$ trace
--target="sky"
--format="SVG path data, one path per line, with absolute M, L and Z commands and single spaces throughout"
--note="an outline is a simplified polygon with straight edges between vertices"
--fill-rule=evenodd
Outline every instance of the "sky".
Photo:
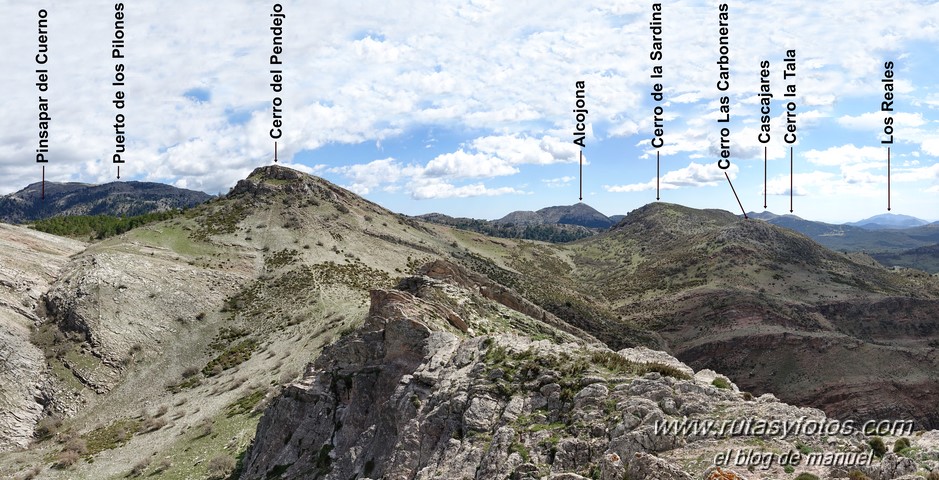
M 138 0 L 124 4 L 122 59 L 114 59 L 115 2 L 77 0 L 36 2 L 0 1 L 0 195 L 41 180 L 44 165 L 46 180 L 98 183 L 116 180 L 114 115 L 124 114 L 125 148 L 120 180 L 158 181 L 214 194 L 224 193 L 258 166 L 274 163 L 273 101 L 279 97 L 282 135 L 277 141 L 279 163 L 328 179 L 394 211 L 408 214 L 435 213 L 493 219 L 514 211 L 577 203 L 583 184 L 583 201 L 608 215 L 623 214 L 655 200 L 740 213 L 734 189 L 746 211 L 769 211 L 823 221 L 847 223 L 888 211 L 939 221 L 939 5 L 932 2 L 783 1 L 727 2 L 729 89 L 719 91 L 719 2 L 675 1 L 662 3 L 661 60 L 653 61 L 652 1 L 282 1 L 282 92 L 271 91 L 274 3 L 242 0 L 211 2 Z M 770 142 L 760 143 L 760 62 L 770 61 Z M 49 108 L 47 164 L 36 163 L 40 131 L 40 96 Z M 576 145 L 576 82 L 584 82 L 585 146 Z M 37 66 L 40 9 L 47 13 L 48 63 Z M 892 62 L 893 112 L 883 112 L 885 62 Z M 654 106 L 662 106 L 663 147 L 653 148 Z M 730 168 L 719 168 L 723 126 L 729 129 Z M 889 196 L 884 117 L 893 121 Z M 784 141 L 789 102 L 794 101 L 796 141 Z M 795 50 L 796 77 L 783 79 L 786 50 Z M 124 65 L 125 86 L 112 86 L 117 62 Z M 720 123 L 721 96 L 727 96 L 731 122 Z M 48 69 L 48 91 L 39 91 L 37 68 Z M 654 64 L 663 67 L 661 80 L 649 78 Z M 661 101 L 651 96 L 655 82 L 663 85 Z M 124 108 L 114 105 L 116 90 L 124 92 Z M 795 97 L 782 97 L 789 83 L 795 84 Z

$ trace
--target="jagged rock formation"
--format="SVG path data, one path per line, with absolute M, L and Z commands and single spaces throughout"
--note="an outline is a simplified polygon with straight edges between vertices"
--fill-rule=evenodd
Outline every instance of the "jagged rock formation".
M 417 274 L 448 284 L 477 292 L 483 297 L 503 305 L 517 312 L 537 320 L 555 329 L 571 334 L 589 342 L 597 344 L 602 344 L 588 333 L 563 321 L 551 313 L 534 304 L 513 290 L 500 285 L 481 275 L 448 261 L 436 260 L 418 269 Z M 410 277 L 404 280 L 406 286 L 410 282 L 422 282 L 421 277 Z
M 580 340 L 558 343 L 511 334 L 472 336 L 473 320 L 465 330 L 446 313 L 474 292 L 465 290 L 467 272 L 456 272 L 442 261 L 422 268 L 452 282 L 423 292 L 372 290 L 370 312 L 364 326 L 328 347 L 307 371 L 302 381 L 289 386 L 267 409 L 245 459 L 242 479 L 440 479 L 599 479 L 664 480 L 702 478 L 715 453 L 747 444 L 739 437 L 660 431 L 661 421 L 691 418 L 721 420 L 744 418 L 825 420 L 820 410 L 788 406 L 769 395 L 754 399 L 734 388 L 712 386 L 713 372 L 693 377 L 691 369 L 664 353 L 645 349 L 627 349 L 618 353 Z M 863 452 L 864 439 L 860 434 L 828 439 L 797 434 L 781 439 L 756 435 L 774 450 L 794 449 L 796 444 L 849 452 Z M 911 472 L 909 463 L 889 457 L 866 468 L 873 478 L 896 478 Z M 763 478 L 789 478 L 778 464 L 761 473 L 776 475 Z M 434 281 L 424 275 L 404 282 L 404 286 Z M 812 467 L 804 470 L 828 473 L 830 469 Z
M 159 183 L 131 181 L 133 182 L 113 182 L 99 185 L 49 182 L 45 182 L 45 198 L 42 199 L 42 183 L 32 184 L 19 191 L 0 198 L 0 221 L 8 223 L 18 223 L 32 221 L 62 215 L 104 215 L 127 216 L 139 215 L 152 212 L 186 208 L 200 204 L 211 198 L 207 193 L 179 188 Z

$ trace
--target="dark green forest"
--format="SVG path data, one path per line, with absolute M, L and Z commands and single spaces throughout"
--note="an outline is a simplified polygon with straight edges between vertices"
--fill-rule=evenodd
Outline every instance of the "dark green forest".
M 121 234 L 138 227 L 151 223 L 170 219 L 180 214 L 181 210 L 175 209 L 167 211 L 150 213 L 135 216 L 123 217 L 104 215 L 97 215 L 61 216 L 40 220 L 30 225 L 34 229 L 47 233 L 85 240 L 99 240 Z
M 600 229 L 590 229 L 582 226 L 557 224 L 523 225 L 508 223 L 496 223 L 483 220 L 464 218 L 456 218 L 441 216 L 421 216 L 423 220 L 446 225 L 460 229 L 479 233 L 494 237 L 535 240 L 557 243 L 565 243 L 592 236 L 598 233 Z

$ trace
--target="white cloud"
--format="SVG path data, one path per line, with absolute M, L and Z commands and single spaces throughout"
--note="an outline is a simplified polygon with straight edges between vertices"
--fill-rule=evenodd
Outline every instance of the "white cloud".
M 926 166 L 919 166 L 895 168 L 891 176 L 892 180 L 898 182 L 939 182 L 939 163 Z
M 927 155 L 932 156 L 939 156 L 939 137 L 931 137 L 923 140 L 920 146 L 921 151 Z
M 578 163 L 580 147 L 569 141 L 563 141 L 553 136 L 544 136 L 539 139 L 530 137 L 510 135 L 480 137 L 472 141 L 472 148 L 480 152 L 499 156 L 505 159 L 507 163 L 514 165 L 532 164 L 537 165 L 549 165 L 559 163 Z
M 780 175 L 772 178 L 768 181 L 767 190 L 767 195 L 775 195 L 790 196 L 790 186 L 793 186 L 794 196 L 805 196 L 809 194 L 820 187 L 827 187 L 836 184 L 836 175 L 829 172 L 817 171 L 798 173 L 792 176 L 788 175 Z
M 510 194 L 524 194 L 525 192 L 509 187 L 489 188 L 481 183 L 470 184 L 461 186 L 456 186 L 450 183 L 437 181 L 435 182 L 429 182 L 417 185 L 411 192 L 412 198 L 419 200 L 453 198 L 459 198 L 489 196 L 496 196 Z
M 356 54 L 362 57 L 365 62 L 396 62 L 403 54 L 405 49 L 395 46 L 387 42 L 377 40 L 369 36 L 353 42 L 352 46 Z
M 852 144 L 829 148 L 824 150 L 809 150 L 804 153 L 804 157 L 810 162 L 817 165 L 826 166 L 842 166 L 850 164 L 880 160 L 886 161 L 886 148 L 868 146 L 858 147 Z
M 542 179 L 541 181 L 546 187 L 551 188 L 558 188 L 567 186 L 571 185 L 569 184 L 578 178 L 571 176 L 564 176 L 562 177 L 546 179 Z
M 443 154 L 431 160 L 423 170 L 422 175 L 427 177 L 464 178 L 487 178 L 517 174 L 519 170 L 500 158 L 483 153 L 470 154 L 461 149 L 455 152 Z
M 686 187 L 714 186 L 726 181 L 725 171 L 733 179 L 739 171 L 739 167 L 734 163 L 727 170 L 720 169 L 716 163 L 702 164 L 692 162 L 686 167 L 666 172 L 659 181 L 659 188 L 663 190 L 671 190 Z M 604 189 L 610 192 L 632 192 L 656 190 L 656 179 L 654 178 L 647 182 L 622 185 L 604 185 Z
M 542 3 L 465 0 L 407 10 L 389 1 L 286 3 L 284 135 L 279 144 L 282 163 L 297 165 L 299 152 L 361 144 L 380 145 L 398 158 L 370 161 L 336 155 L 329 166 L 311 166 L 310 172 L 335 174 L 360 193 L 380 190 L 418 197 L 506 194 L 543 177 L 539 166 L 577 163 L 580 149 L 571 143 L 574 80 L 587 81 L 588 147 L 584 153 L 598 164 L 656 155 L 649 145 L 652 123 L 648 7 L 628 0 Z M 877 109 L 883 60 L 893 54 L 898 64 L 896 86 L 903 109 L 897 112 L 897 156 L 921 154 L 922 170 L 895 170 L 897 181 L 931 173 L 939 152 L 935 82 L 928 74 L 939 34 L 939 10 L 912 1 L 877 10 L 862 2 L 812 2 L 771 1 L 732 4 L 735 36 L 746 41 L 734 43 L 732 159 L 749 182 L 763 147 L 755 140 L 754 75 L 760 59 L 771 59 L 775 94 L 770 160 L 781 157 L 781 47 L 799 51 L 799 152 L 827 175 L 828 184 L 807 177 L 804 189 L 858 191 L 880 182 L 882 157 L 875 136 L 882 130 L 882 112 L 858 113 L 857 106 Z M 232 0 L 222 9 L 212 3 L 144 0 L 134 3 L 128 105 L 131 158 L 121 172 L 134 178 L 166 181 L 216 193 L 272 159 L 270 78 L 265 66 L 271 39 L 266 23 L 269 6 L 243 0 Z M 106 155 L 113 150 L 110 59 L 102 57 L 100 39 L 113 34 L 92 1 L 51 3 L 56 44 L 53 60 L 53 162 L 47 168 L 48 179 L 106 181 L 115 177 Z M 709 173 L 716 151 L 714 46 L 706 23 L 714 8 L 700 2 L 679 1 L 666 5 L 664 167 L 676 169 L 663 175 L 663 188 L 705 186 L 726 181 Z M 38 179 L 39 171 L 28 159 L 35 146 L 35 87 L 29 76 L 35 68 L 30 55 L 0 55 L 0 70 L 11 73 L 0 102 L 0 188 L 10 192 Z M 35 50 L 35 5 L 7 1 L 0 19 L 9 52 L 28 52 Z M 634 172 L 619 172 L 607 182 L 625 191 L 655 188 Z M 440 142 L 429 149 L 408 144 L 409 134 L 432 130 Z M 514 187 L 489 188 L 477 179 L 510 176 Z M 787 26 L 767 33 L 760 18 L 784 18 Z M 193 102 L 184 95 L 196 87 L 207 91 L 207 101 Z M 434 149 L 447 142 L 460 146 L 441 151 Z
M 879 112 L 870 112 L 855 116 L 849 115 L 845 115 L 837 118 L 837 123 L 847 128 L 862 130 L 870 130 L 881 131 L 884 126 L 884 120 L 886 116 L 891 116 L 894 120 L 894 126 L 897 130 L 905 128 L 913 128 L 925 125 L 927 122 L 922 113 L 918 113 L 897 112 L 889 113 Z
M 392 184 L 398 181 L 405 173 L 405 169 L 392 158 L 377 160 L 364 164 L 358 164 L 347 166 L 331 168 L 331 171 L 342 175 L 350 179 L 352 183 L 347 188 L 358 194 L 363 195 L 367 194 L 372 190 L 384 184 Z

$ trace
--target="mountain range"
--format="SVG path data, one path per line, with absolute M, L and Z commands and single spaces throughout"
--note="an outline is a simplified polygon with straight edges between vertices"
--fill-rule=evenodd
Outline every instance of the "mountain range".
M 939 427 L 934 398 L 939 386 L 939 278 L 913 270 L 891 271 L 866 256 L 832 251 L 803 234 L 763 221 L 744 220 L 729 212 L 658 203 L 637 208 L 607 229 L 565 244 L 492 236 L 396 214 L 325 180 L 279 166 L 259 167 L 222 198 L 98 242 L 88 243 L 0 224 L 0 350 L 4 355 L 0 379 L 0 478 L 396 478 L 643 479 L 792 478 L 799 472 L 822 476 L 855 474 L 828 466 L 755 469 L 714 463 L 715 454 L 731 449 L 872 453 L 873 435 L 764 437 L 691 435 L 657 429 L 658 420 L 810 419 L 912 419 L 919 431 Z M 939 434 L 904 435 L 916 446 L 905 454 L 881 452 L 877 460 L 851 469 L 871 478 L 896 478 L 936 468 Z M 882 439 L 902 453 L 900 434 Z M 548 208 L 542 218 L 571 218 Z
M 796 231 L 833 250 L 848 252 L 861 252 L 870 255 L 886 266 L 895 266 L 921 269 L 930 273 L 939 273 L 939 257 L 934 246 L 939 245 L 939 223 L 930 223 L 911 217 L 891 215 L 880 215 L 853 224 L 832 224 L 806 220 L 794 215 L 778 215 L 767 212 L 751 212 L 747 216 Z M 918 225 L 906 228 L 899 225 Z
M 518 238 L 563 243 L 589 237 L 607 229 L 616 222 L 582 202 L 574 205 L 548 207 L 535 211 L 514 211 L 499 219 L 490 221 L 466 218 L 456 218 L 437 213 L 421 215 L 415 218 L 426 221 L 503 238 Z
M 910 216 L 905 215 L 893 214 L 887 213 L 878 215 L 856 222 L 847 223 L 846 225 L 858 226 L 862 228 L 876 230 L 909 228 L 922 226 L 931 223 L 924 220 Z
M 117 182 L 95 185 L 71 182 L 65 183 L 49 182 L 32 184 L 17 192 L 0 197 L 0 221 L 8 223 L 21 223 L 64 215 L 96 215 L 133 216 L 154 212 L 193 207 L 212 198 L 203 192 L 183 189 L 159 183 L 130 181 L 132 182 Z
M 806 235 L 822 245 L 837 251 L 866 253 L 884 265 L 920 269 L 930 273 L 939 273 L 939 257 L 934 246 L 939 244 L 939 222 L 931 224 L 915 217 L 892 214 L 879 215 L 853 223 L 835 224 L 806 220 L 794 215 L 777 215 L 770 212 L 749 212 L 749 218 L 762 220 Z M 569 242 L 600 234 L 622 221 L 626 215 L 606 216 L 584 203 L 574 205 L 549 207 L 534 211 L 514 211 L 497 220 L 483 220 L 467 218 L 456 218 L 437 213 L 419 215 L 417 219 L 497 237 L 537 240 L 559 243 Z

